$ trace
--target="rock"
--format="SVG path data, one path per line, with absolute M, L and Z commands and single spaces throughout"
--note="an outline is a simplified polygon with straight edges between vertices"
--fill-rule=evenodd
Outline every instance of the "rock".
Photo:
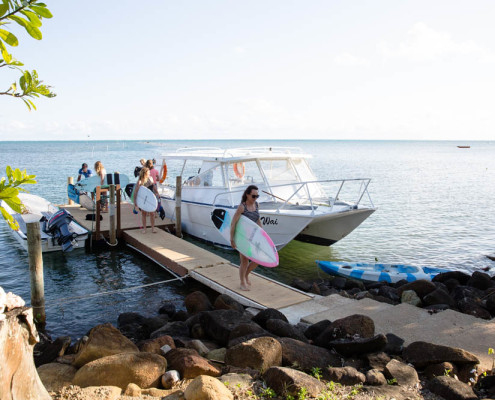
M 276 339 L 269 337 L 259 337 L 239 344 L 228 349 L 226 355 L 225 360 L 226 364 L 241 367 L 247 367 L 262 371 L 264 371 L 273 366 L 280 366 L 282 363 L 282 346 Z
M 54 342 L 48 341 L 43 342 L 45 343 L 40 343 L 35 346 L 35 354 L 34 359 L 36 367 L 38 367 L 44 364 L 50 363 L 60 356 L 64 355 L 66 350 L 70 347 L 71 342 L 71 338 L 68 336 L 64 336 L 57 338 Z
M 434 282 L 444 282 L 450 279 L 455 279 L 462 285 L 466 285 L 469 280 L 471 276 L 467 274 L 460 271 L 450 271 L 448 272 L 439 274 L 435 276 L 432 280 Z
M 330 285 L 334 288 L 339 290 L 343 290 L 345 288 L 346 284 L 346 279 L 342 277 L 335 277 L 330 283 Z
M 188 337 L 190 333 L 189 329 L 186 323 L 182 321 L 174 321 L 166 324 L 159 329 L 151 333 L 150 337 L 153 339 L 163 336 L 167 335 L 172 337 L 183 336 Z
M 88 338 L 81 346 L 77 354 L 73 364 L 77 369 L 88 363 L 103 357 L 109 356 L 122 353 L 138 353 L 139 351 L 136 345 L 127 338 L 117 329 L 108 323 L 107 324 L 99 325 L 89 331 Z
M 137 385 L 133 383 L 129 383 L 127 387 L 124 392 L 125 397 L 126 396 L 133 397 L 141 397 L 141 388 Z
M 450 362 L 456 364 L 467 364 L 474 363 L 478 364 L 479 362 L 478 358 L 474 355 L 462 349 L 445 346 L 419 341 L 412 343 L 405 348 L 403 352 L 403 357 L 407 362 L 411 363 L 416 367 L 421 368 L 431 364 L 436 364 L 444 362 Z
M 361 373 L 355 368 L 347 366 L 348 367 L 331 367 L 327 368 L 328 380 L 339 383 L 343 385 L 350 386 L 357 384 L 363 384 L 366 380 L 365 375 Z
M 352 367 L 358 370 L 360 370 L 364 369 L 365 365 L 365 363 L 363 359 L 354 357 L 349 357 L 345 359 L 340 359 L 343 360 L 343 364 L 337 366 L 342 367 Z
M 331 321 L 330 321 L 326 319 L 321 321 L 320 321 L 311 325 L 304 331 L 304 335 L 309 339 L 313 341 L 315 341 L 318 336 L 328 327 L 331 325 Z
M 76 368 L 70 365 L 57 363 L 47 363 L 49 364 L 44 364 L 37 368 L 38 374 L 43 384 L 48 391 L 59 391 L 62 387 L 66 386 L 71 385 L 77 370 Z
M 297 396 L 303 388 L 308 396 L 316 397 L 326 388 L 325 384 L 305 373 L 300 371 L 285 367 L 271 367 L 263 374 L 263 378 L 266 382 L 267 386 L 273 389 L 278 394 L 281 396 L 285 396 L 289 395 L 293 396 Z
M 495 294 L 491 294 L 486 300 L 486 309 L 493 315 L 495 315 Z
M 385 335 L 387 339 L 387 344 L 384 350 L 385 353 L 392 355 L 398 355 L 402 354 L 404 342 L 404 340 L 395 334 L 389 333 Z
M 477 400 L 477 397 L 470 386 L 462 382 L 450 377 L 446 376 L 441 376 L 435 378 L 428 382 L 427 387 L 431 392 L 449 400 Z
M 474 287 L 481 290 L 485 290 L 491 287 L 492 287 L 493 283 L 491 280 L 491 276 L 483 272 L 477 271 L 475 271 L 472 275 L 471 277 L 466 284 L 468 286 Z
M 479 365 L 473 363 L 471 364 L 463 364 L 458 366 L 456 375 L 458 379 L 462 382 L 470 384 L 472 382 L 476 382 L 478 376 L 482 374 L 483 370 L 480 370 Z
M 345 356 L 365 354 L 368 353 L 380 351 L 384 349 L 387 343 L 387 339 L 385 335 L 380 334 L 370 338 L 342 339 L 337 340 L 328 342 L 326 346 L 329 349 L 334 349 L 338 353 Z
M 200 375 L 217 376 L 221 376 L 221 371 L 207 360 L 199 355 L 196 351 L 192 349 L 179 348 L 170 351 L 166 354 L 166 358 L 169 364 L 170 369 L 178 370 L 183 379 L 191 379 Z
M 495 375 L 488 375 L 484 376 L 480 376 L 477 385 L 479 389 L 484 390 L 489 390 L 495 387 Z
M 401 303 L 403 303 L 410 304 L 414 306 L 419 307 L 422 305 L 422 302 L 418 295 L 417 295 L 415 291 L 411 290 L 406 290 L 402 292 L 401 299 Z
M 373 300 L 384 303 L 392 305 L 393 305 L 397 304 L 392 300 L 387 297 L 379 295 L 373 295 L 372 298 Z
M 262 327 L 266 329 L 266 322 L 271 319 L 279 319 L 283 321 L 288 322 L 288 321 L 285 315 L 279 311 L 275 309 L 271 308 L 268 308 L 261 311 L 255 316 L 252 319 L 253 321 Z
M 414 368 L 395 359 L 393 359 L 386 364 L 384 371 L 384 375 L 389 379 L 394 379 L 398 385 L 405 386 L 412 386 L 419 382 L 418 374 Z
M 210 351 L 208 347 L 203 344 L 204 343 L 199 340 L 196 339 L 192 340 L 191 340 L 186 347 L 189 348 L 191 348 L 197 351 L 200 356 L 205 357 L 209 352 Z
M 241 389 L 248 388 L 252 386 L 254 382 L 253 378 L 249 374 L 243 373 L 227 373 L 218 378 L 221 382 L 225 384 L 226 387 L 237 387 Z
M 435 284 L 429 281 L 425 280 L 415 280 L 417 281 L 410 282 L 398 288 L 398 293 L 401 297 L 404 291 L 412 290 L 422 299 L 427 295 L 435 290 L 436 288 Z
M 138 347 L 141 352 L 155 353 L 156 354 L 162 355 L 162 351 L 161 349 L 164 345 L 168 345 L 172 349 L 176 347 L 174 341 L 172 337 L 167 335 L 163 335 L 154 339 L 149 339 L 138 343 Z
M 373 320 L 369 317 L 363 315 L 355 314 L 335 321 L 322 332 L 317 338 L 315 342 L 318 346 L 327 347 L 328 342 L 335 340 L 356 335 L 362 338 L 366 338 L 373 337 L 375 328 Z
M 459 286 L 455 288 L 454 288 L 451 293 L 452 298 L 457 302 L 464 298 L 469 298 L 474 299 L 479 302 L 480 302 L 484 294 L 484 292 L 476 288 L 467 286 Z
M 449 292 L 449 293 L 455 289 L 456 287 L 460 285 L 460 282 L 456 279 L 451 278 L 443 282 Z
M 235 310 L 216 310 L 202 313 L 200 317 L 200 322 L 207 336 L 213 340 L 217 341 L 222 346 L 227 345 L 231 333 L 233 329 L 242 323 L 249 323 L 250 321 L 249 317 Z
M 491 315 L 489 311 L 482 307 L 480 303 L 475 299 L 465 297 L 457 302 L 457 306 L 461 312 L 470 315 L 474 316 L 478 318 L 487 319 L 491 319 Z
M 176 370 L 169 370 L 164 373 L 161 378 L 161 382 L 162 386 L 166 389 L 168 389 L 172 388 L 175 383 L 179 381 L 180 381 L 180 375 L 178 371 Z
M 317 295 L 321 295 L 321 291 L 319 286 L 318 286 L 316 282 L 314 282 L 311 287 L 309 293 L 315 294 Z
M 257 324 L 251 321 L 250 321 L 246 323 L 241 323 L 237 325 L 237 326 L 233 328 L 229 335 L 229 341 L 230 341 L 237 338 L 242 337 L 253 334 L 254 333 L 261 333 L 263 334 L 268 332 Z
M 282 337 L 286 337 L 295 339 L 303 342 L 307 342 L 306 338 L 302 332 L 289 323 L 279 319 L 271 319 L 266 321 L 266 329 L 270 332 L 277 336 Z
M 97 359 L 86 364 L 78 370 L 74 378 L 73 384 L 83 387 L 92 386 L 117 386 L 124 390 L 130 383 L 134 383 L 143 388 L 156 387 L 159 385 L 161 377 L 165 372 L 167 367 L 167 361 L 162 357 L 156 354 L 148 353 L 121 353 Z
M 144 330 L 142 325 L 137 323 L 130 323 L 119 327 L 119 331 L 127 338 L 131 340 L 133 342 L 144 340 L 149 338 L 149 333 Z
M 196 377 L 192 382 L 191 381 L 184 392 L 184 396 L 186 400 L 233 400 L 233 394 L 228 390 L 224 384 L 217 379 L 210 376 L 203 376 L 205 375 Z
M 124 312 L 126 313 L 121 313 L 118 317 L 117 322 L 117 326 L 120 328 L 126 325 L 136 323 L 134 324 L 142 325 L 142 324 L 146 319 L 147 318 L 138 313 L 132 312 Z
M 367 371 L 365 376 L 366 378 L 365 384 L 373 386 L 378 386 L 387 384 L 386 378 L 385 377 L 381 371 L 374 369 L 370 369 L 372 370 Z
M 184 399 L 182 391 L 178 390 L 166 390 L 154 388 L 149 388 L 147 389 L 141 389 L 141 395 L 144 396 L 150 396 L 156 398 L 168 400 L 180 400 Z M 143 397 L 146 398 L 148 397 Z
M 383 285 L 385 286 L 383 286 L 379 288 L 379 292 L 378 294 L 387 298 L 388 298 L 394 302 L 399 302 L 401 296 L 399 296 L 398 291 L 396 288 L 389 286 Z
M 149 337 L 151 333 L 159 329 L 165 325 L 169 322 L 169 318 L 168 315 L 163 314 L 158 316 L 150 318 L 146 318 L 144 322 L 142 323 L 141 328 L 143 332 L 143 334 L 147 337 Z
M 215 300 L 213 305 L 215 309 L 225 309 L 229 310 L 230 309 L 238 311 L 242 313 L 244 312 L 244 307 L 238 302 L 231 297 L 225 294 L 220 294 Z
M 176 308 L 174 304 L 173 303 L 169 301 L 165 301 L 161 306 L 158 312 L 160 313 L 158 314 L 165 314 L 172 318 L 176 312 Z
M 425 305 L 442 304 L 447 304 L 450 306 L 454 306 L 455 302 L 453 298 L 447 292 L 442 289 L 437 288 L 433 291 L 427 295 L 423 297 L 423 302 Z
M 354 297 L 356 300 L 361 300 L 365 298 L 373 299 L 372 298 L 374 297 L 367 291 L 361 291 L 357 293 L 356 294 Z
M 3 302 L 4 310 L 2 314 L 6 312 L 11 311 L 17 308 L 21 308 L 25 306 L 25 302 L 20 296 L 16 295 L 11 292 L 7 292 L 5 296 Z
M 218 348 L 220 349 L 215 349 L 210 351 L 206 356 L 207 359 L 213 361 L 222 362 L 222 364 L 225 360 L 226 353 L 227 349 L 225 348 Z
M 195 291 L 186 296 L 185 301 L 184 299 L 185 306 L 189 314 L 193 315 L 203 311 L 209 311 L 213 309 L 213 306 L 208 298 L 203 292 L 199 291 Z
M 299 278 L 295 278 L 290 285 L 302 291 L 307 292 L 311 289 L 312 284 L 303 280 Z
M 379 386 L 362 386 L 362 394 L 370 397 L 363 397 L 367 399 L 380 400 L 404 400 L 421 399 L 424 397 L 417 397 L 411 394 L 411 388 L 395 385 L 383 385 Z
M 282 347 L 282 366 L 292 367 L 296 366 L 302 370 L 310 373 L 313 367 L 317 367 L 323 370 L 329 366 L 341 366 L 341 361 L 339 357 L 328 350 L 317 346 L 312 345 L 290 338 L 280 338 L 279 341 Z
M 423 372 L 428 379 L 432 379 L 438 376 L 453 376 L 457 373 L 457 369 L 452 363 L 448 362 L 443 362 L 441 363 L 428 365 Z
M 183 310 L 178 310 L 173 316 L 173 321 L 186 321 L 189 317 L 187 311 Z
M 380 371 L 383 371 L 385 367 L 390 360 L 390 357 L 384 352 L 376 352 L 378 353 L 373 353 L 365 355 L 364 358 L 367 362 L 370 368 Z

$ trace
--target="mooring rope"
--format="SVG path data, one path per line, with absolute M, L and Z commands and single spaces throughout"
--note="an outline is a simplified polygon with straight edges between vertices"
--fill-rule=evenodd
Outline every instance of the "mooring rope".
M 58 301 L 51 302 L 46 305 L 56 305 L 78 300 L 87 299 L 100 296 L 107 295 L 116 294 L 130 291 L 143 288 L 161 284 L 168 283 L 184 279 L 190 275 L 185 275 L 185 276 L 158 282 L 136 286 L 128 288 L 114 290 L 112 291 L 100 292 L 86 295 L 70 297 L 58 299 Z

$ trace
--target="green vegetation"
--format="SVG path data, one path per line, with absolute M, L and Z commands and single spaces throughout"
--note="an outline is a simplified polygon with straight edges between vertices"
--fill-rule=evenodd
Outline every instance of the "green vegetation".
M 43 18 L 53 18 L 45 3 L 38 2 L 38 0 L 0 0 L 0 67 L 6 67 L 20 71 L 21 75 L 18 82 L 12 83 L 8 89 L 2 92 L 0 90 L 0 95 L 7 95 L 22 99 L 29 110 L 37 108 L 31 99 L 43 96 L 50 98 L 56 95 L 50 91 L 51 87 L 45 84 L 38 78 L 38 74 L 36 70 L 29 71 L 22 69 L 23 63 L 15 59 L 12 54 L 8 51 L 8 47 L 16 47 L 19 43 L 18 38 L 11 32 L 9 24 L 14 23 L 25 29 L 28 34 L 33 38 L 37 40 L 42 40 L 42 34 L 39 28 L 41 27 Z
M 321 368 L 317 367 L 313 367 L 311 370 L 311 375 L 317 379 L 320 380 L 322 377 L 322 372 Z
M 393 379 L 387 379 L 387 384 L 390 385 L 396 385 L 397 383 L 397 379 L 395 378 L 391 378 Z
M 3 177 L 0 180 L 0 200 L 2 200 L 13 210 L 19 213 L 23 213 L 24 208 L 18 196 L 20 191 L 27 191 L 19 186 L 26 184 L 36 184 L 35 175 L 28 175 L 25 170 L 21 171 L 17 167 L 14 171 L 10 166 L 6 166 L 6 172 L 7 178 Z M 6 212 L 4 208 L 0 206 L 0 211 L 4 218 L 8 223 L 12 229 L 19 229 L 17 222 L 13 219 L 11 215 Z

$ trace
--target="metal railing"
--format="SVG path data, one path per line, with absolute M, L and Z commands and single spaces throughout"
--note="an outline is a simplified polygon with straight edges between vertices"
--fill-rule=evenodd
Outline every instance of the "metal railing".
M 368 191 L 368 187 L 371 180 L 370 178 L 356 178 L 354 179 L 316 180 L 311 181 L 297 182 L 275 185 L 271 185 L 268 187 L 264 184 L 258 184 L 259 192 L 264 194 L 268 197 L 283 201 L 276 209 L 277 213 L 289 206 L 309 204 L 313 215 L 318 206 L 324 205 L 330 207 L 329 213 L 333 211 L 336 205 L 347 205 L 350 209 L 357 208 L 366 194 L 373 209 L 374 207 L 371 197 Z M 339 196 L 342 192 L 344 185 L 349 182 L 360 182 L 360 186 L 357 195 L 357 201 L 349 203 L 339 200 Z M 221 192 L 216 195 L 213 200 L 213 206 L 220 206 L 219 202 L 219 198 L 223 196 L 228 200 L 230 198 L 230 206 L 235 206 L 234 201 L 234 194 L 244 193 L 245 187 L 241 189 Z M 291 187 L 294 191 L 289 197 L 285 199 L 274 193 L 275 188 Z M 327 190 L 321 185 L 326 184 L 337 184 L 340 182 L 338 189 L 333 197 L 327 195 Z M 312 191 L 310 185 L 314 185 L 318 191 L 325 194 L 325 197 L 311 195 Z M 306 195 L 301 196 L 297 196 L 304 187 Z M 294 203 L 295 199 L 298 202 Z

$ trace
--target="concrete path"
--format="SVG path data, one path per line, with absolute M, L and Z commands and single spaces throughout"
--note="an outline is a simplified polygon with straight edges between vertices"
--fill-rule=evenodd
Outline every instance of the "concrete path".
M 369 299 L 357 300 L 345 298 L 337 294 L 326 297 L 316 298 L 308 302 L 280 309 L 294 323 L 300 319 L 304 322 L 313 323 L 326 319 L 333 321 L 354 314 L 366 315 L 374 320 L 376 333 L 393 333 L 405 340 L 405 346 L 415 341 L 424 341 L 436 344 L 461 348 L 475 354 L 480 360 L 482 369 L 491 369 L 494 358 L 488 354 L 488 348 L 495 347 L 495 323 L 451 310 L 430 314 L 426 310 L 407 304 L 401 304 L 394 306 Z

